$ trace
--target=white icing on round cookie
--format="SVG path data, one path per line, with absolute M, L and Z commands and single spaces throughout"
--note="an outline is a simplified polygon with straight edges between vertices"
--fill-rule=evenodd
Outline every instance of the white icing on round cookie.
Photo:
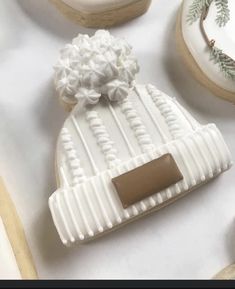
M 193 57 L 201 69 L 206 75 L 209 79 L 222 88 L 231 92 L 235 92 L 235 83 L 234 79 L 226 78 L 220 70 L 219 66 L 210 60 L 210 53 L 208 49 L 199 26 L 199 20 L 190 25 L 187 21 L 190 6 L 194 0 L 184 0 L 183 4 L 182 15 L 182 32 L 185 43 Z M 228 2 L 230 10 L 230 19 L 228 23 L 223 27 L 219 27 L 215 22 L 216 16 L 216 7 L 214 1 L 213 1 L 210 7 L 208 16 L 205 22 L 205 29 L 209 37 L 216 40 L 216 46 L 224 51 L 223 52 L 235 59 L 235 35 L 234 31 L 235 19 L 235 1 L 230 1 Z
M 110 10 L 119 8 L 120 7 L 136 2 L 136 0 L 88 0 L 90 1 L 84 0 L 62 0 L 63 2 L 71 7 L 76 10 L 85 12 L 90 13 L 96 13 Z
M 13 251 L 11 245 L 9 241 L 1 218 L 0 219 L 0 279 L 21 279 L 21 277 Z
M 100 80 L 94 87 L 94 91 L 84 95 L 84 99 L 90 98 L 85 103 L 78 102 L 66 120 L 58 139 L 56 158 L 60 188 L 49 198 L 49 204 L 53 219 L 62 242 L 67 245 L 74 242 L 84 242 L 119 227 L 159 208 L 177 199 L 193 189 L 230 168 L 232 163 L 229 151 L 220 133 L 214 124 L 201 125 L 174 99 L 168 96 L 151 85 L 134 85 L 126 88 L 124 95 L 116 90 L 119 85 L 106 89 L 108 95 L 103 95 L 98 99 L 97 94 L 97 87 L 107 83 Z M 113 178 L 141 167 L 151 161 L 159 158 L 166 154 L 171 154 L 184 178 L 170 186 L 124 208 L 117 192 L 112 182 Z M 56 67 L 56 84 L 65 76 L 58 72 Z M 77 85 L 70 95 L 76 95 L 78 87 Z M 70 58 L 67 54 L 66 61 L 70 62 Z M 100 45 L 105 38 L 100 38 Z M 82 49 L 83 45 L 78 49 Z

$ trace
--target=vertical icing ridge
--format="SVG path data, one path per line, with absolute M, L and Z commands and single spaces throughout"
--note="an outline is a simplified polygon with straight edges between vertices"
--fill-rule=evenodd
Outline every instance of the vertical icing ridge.
M 68 129 L 64 127 L 61 132 L 61 138 L 63 149 L 64 149 L 67 160 L 68 165 L 71 171 L 72 182 L 72 186 L 80 183 L 84 181 L 86 178 L 83 168 L 81 166 L 81 162 L 79 158 L 73 142 L 72 140 L 72 136 L 70 134 Z
M 150 136 L 147 132 L 146 128 L 137 112 L 133 107 L 132 103 L 126 98 L 119 102 L 122 111 L 126 118 L 129 123 L 130 126 L 133 131 L 136 138 L 141 148 L 142 152 L 146 152 L 148 150 L 154 149 L 154 145 Z
M 154 86 L 149 84 L 148 86 L 147 84 L 147 90 L 149 93 L 154 103 L 159 110 L 162 116 L 164 117 L 167 124 L 170 132 L 173 138 L 176 139 L 181 137 L 184 136 L 184 132 L 180 126 L 178 122 L 178 117 L 173 111 L 171 107 L 161 92 L 154 87 Z
M 97 175 L 99 172 L 99 170 L 96 164 L 93 156 L 88 145 L 84 135 L 81 130 L 79 125 L 74 115 L 71 115 L 71 121 L 74 127 L 82 142 L 84 148 L 89 159 L 90 163 L 90 164 L 95 175 Z
M 135 151 L 130 142 L 128 139 L 128 137 L 123 128 L 121 124 L 119 119 L 118 118 L 116 113 L 109 101 L 107 101 L 108 107 L 112 115 L 113 119 L 114 119 L 119 130 L 127 146 L 131 157 L 134 157 L 135 155 Z
M 114 148 L 114 143 L 115 142 L 111 141 L 110 136 L 107 131 L 97 111 L 91 110 L 93 111 L 87 111 L 86 114 L 86 118 L 89 123 L 91 129 L 93 133 L 97 140 L 97 143 L 100 147 L 104 155 L 106 163 L 107 163 L 109 168 L 110 168 L 114 167 L 120 163 L 120 159 L 118 159 L 117 154 L 118 152 L 116 148 Z

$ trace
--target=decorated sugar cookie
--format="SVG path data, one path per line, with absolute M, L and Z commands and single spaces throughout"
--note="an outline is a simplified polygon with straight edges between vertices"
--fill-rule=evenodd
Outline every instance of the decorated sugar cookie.
M 196 78 L 216 95 L 230 101 L 235 102 L 235 35 L 234 31 L 235 17 L 235 1 L 231 0 L 184 0 L 180 11 L 177 26 L 177 37 L 179 49 L 185 61 Z
M 119 0 L 115 1 L 111 0 L 57 0 L 51 0 L 59 9 L 60 11 L 71 19 L 74 20 L 83 26 L 97 28 L 101 28 L 113 26 L 126 22 L 145 13 L 148 9 L 152 0 Z
M 214 124 L 201 125 L 174 99 L 165 94 L 152 85 L 140 85 L 135 82 L 135 76 L 139 69 L 136 59 L 129 44 L 125 40 L 112 37 L 108 31 L 101 30 L 96 32 L 94 36 L 80 35 L 62 49 L 59 60 L 55 67 L 55 86 L 61 100 L 73 108 L 64 124 L 59 136 L 56 153 L 56 165 L 58 180 L 58 189 L 50 196 L 49 205 L 54 222 L 62 242 L 66 245 L 76 242 L 82 243 L 116 229 L 149 213 L 159 209 L 177 200 L 195 188 L 207 182 L 231 167 L 231 156 L 220 132 Z

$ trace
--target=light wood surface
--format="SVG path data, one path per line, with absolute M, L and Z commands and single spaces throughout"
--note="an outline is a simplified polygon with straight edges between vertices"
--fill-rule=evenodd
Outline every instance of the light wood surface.
M 22 279 L 37 279 L 37 273 L 35 268 L 30 250 L 27 243 L 25 234 L 22 225 L 18 216 L 14 205 L 4 185 L 2 178 L 0 178 L 0 214 L 13 250 L 16 260 L 18 266 L 22 277 Z
M 213 279 L 218 280 L 235 280 L 235 264 L 232 264 L 225 268 L 217 274 L 215 275 Z

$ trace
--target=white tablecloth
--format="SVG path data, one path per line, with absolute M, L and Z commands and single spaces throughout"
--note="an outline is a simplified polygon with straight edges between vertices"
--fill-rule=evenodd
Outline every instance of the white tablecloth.
M 40 278 L 210 278 L 225 266 L 235 261 L 235 167 L 214 181 L 164 209 L 102 238 L 81 247 L 67 248 L 62 245 L 53 224 L 47 203 L 50 195 L 56 188 L 54 169 L 54 154 L 57 136 L 67 114 L 59 104 L 53 87 L 52 76 L 53 72 L 52 67 L 58 56 L 58 50 L 80 32 L 94 33 L 92 29 L 85 29 L 67 20 L 48 0 L 0 0 L 0 173 L 4 178 L 14 200 L 23 223 Z M 110 30 L 116 35 L 125 37 L 133 46 L 141 67 L 139 82 L 155 84 L 158 88 L 175 97 L 203 123 L 214 122 L 221 129 L 235 159 L 235 106 L 219 99 L 214 96 L 196 82 L 183 64 L 175 46 L 175 24 L 177 12 L 181 1 L 154 0 L 148 14 L 122 26 Z

